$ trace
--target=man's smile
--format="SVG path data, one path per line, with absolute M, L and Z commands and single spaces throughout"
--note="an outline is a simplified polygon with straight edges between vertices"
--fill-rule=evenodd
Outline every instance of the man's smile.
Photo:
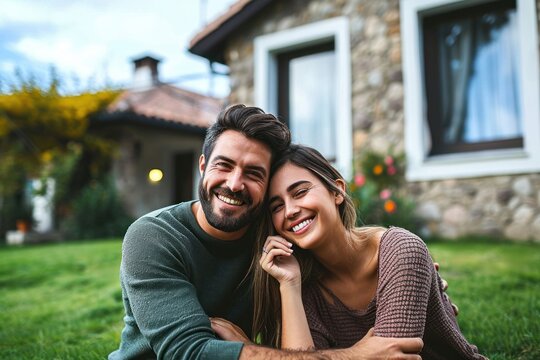
M 249 206 L 252 205 L 252 199 L 249 195 L 247 191 L 242 191 L 234 192 L 229 189 L 225 187 L 218 187 L 214 189 L 213 188 L 212 192 L 217 199 L 221 202 L 229 206 L 240 207 L 245 205 Z
M 240 206 L 244 204 L 244 201 L 243 201 L 236 199 L 231 198 L 220 194 L 217 194 L 217 198 L 222 201 L 228 204 L 233 205 Z

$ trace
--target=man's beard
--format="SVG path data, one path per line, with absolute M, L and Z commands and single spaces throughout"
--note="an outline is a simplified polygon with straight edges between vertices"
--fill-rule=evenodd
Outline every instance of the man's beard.
M 210 225 L 219 230 L 226 232 L 232 232 L 240 230 L 254 221 L 258 216 L 263 206 L 262 203 L 257 206 L 253 206 L 253 202 L 251 198 L 247 193 L 239 192 L 233 192 L 227 188 L 222 187 L 213 189 L 208 192 L 204 187 L 202 177 L 199 183 L 199 199 L 207 221 Z M 228 214 L 227 211 L 223 210 L 223 215 L 216 214 L 213 209 L 212 204 L 212 199 L 215 198 L 214 191 L 222 195 L 235 199 L 240 199 L 248 206 L 245 211 L 236 217 L 232 217 L 233 213 Z

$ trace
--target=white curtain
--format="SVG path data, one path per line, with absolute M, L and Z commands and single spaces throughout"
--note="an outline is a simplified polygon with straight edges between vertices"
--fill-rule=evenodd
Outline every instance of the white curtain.
M 468 92 L 468 98 L 467 117 L 463 137 L 466 142 L 475 142 L 513 138 L 522 136 L 522 130 L 520 118 L 518 71 L 519 60 L 516 45 L 518 40 L 517 33 L 516 13 L 511 13 L 507 24 L 499 28 L 491 29 L 490 36 L 493 40 L 484 44 L 478 51 L 474 62 L 473 71 Z
M 441 61 L 440 68 L 442 73 L 441 82 L 443 88 L 442 97 L 442 104 L 443 122 L 445 131 L 443 135 L 445 143 L 457 143 L 460 139 L 466 114 L 467 99 L 466 95 L 472 61 L 474 54 L 474 39 L 472 35 L 473 22 L 469 19 L 453 23 L 449 29 L 443 41 L 439 42 L 441 49 Z

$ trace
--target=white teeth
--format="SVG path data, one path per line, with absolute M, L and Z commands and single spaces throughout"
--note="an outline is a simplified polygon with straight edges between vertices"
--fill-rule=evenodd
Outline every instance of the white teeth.
M 217 196 L 220 200 L 225 202 L 226 203 L 233 205 L 242 205 L 243 202 L 239 200 L 232 199 L 221 195 L 217 195 Z
M 302 229 L 312 222 L 314 220 L 310 219 L 307 219 L 309 220 L 304 220 L 304 221 L 292 227 L 292 229 L 295 233 L 296 232 Z

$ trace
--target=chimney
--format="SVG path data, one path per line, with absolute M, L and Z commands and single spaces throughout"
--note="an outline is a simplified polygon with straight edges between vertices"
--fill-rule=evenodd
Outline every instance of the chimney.
M 159 84 L 158 69 L 158 65 L 161 60 L 150 56 L 144 56 L 144 57 L 133 59 L 134 67 L 134 73 L 133 77 L 132 88 L 138 90 L 144 90 Z

